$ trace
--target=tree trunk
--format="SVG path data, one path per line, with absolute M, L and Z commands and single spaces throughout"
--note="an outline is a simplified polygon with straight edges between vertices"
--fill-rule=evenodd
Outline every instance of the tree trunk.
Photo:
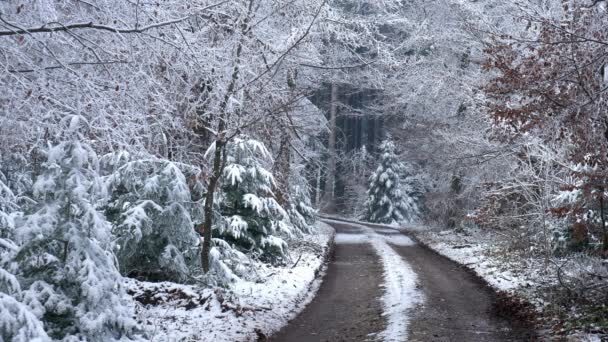
M 198 227 L 198 231 L 203 237 L 203 243 L 201 247 L 201 262 L 204 273 L 208 272 L 210 268 L 210 257 L 213 221 L 213 215 L 214 195 L 219 181 L 225 165 L 225 159 L 226 135 L 228 115 L 226 111 L 228 103 L 235 90 L 239 78 L 241 57 L 246 34 L 249 29 L 249 23 L 252 16 L 253 5 L 254 1 L 250 0 L 248 9 L 248 13 L 241 27 L 241 37 L 236 50 L 234 67 L 230 82 L 223 99 L 218 109 L 219 114 L 217 134 L 215 141 L 215 148 L 213 164 L 213 171 L 207 187 L 204 210 L 204 221 L 202 225 Z
M 335 203 L 334 192 L 336 165 L 336 118 L 337 112 L 338 90 L 338 86 L 336 83 L 332 83 L 331 88 L 331 97 L 330 110 L 329 127 L 330 131 L 328 145 L 328 164 L 324 192 L 324 209 L 329 212 L 335 211 Z
M 321 183 L 322 169 L 322 165 L 323 164 L 319 163 L 317 169 L 315 193 L 315 204 L 319 209 L 321 206 Z
M 605 189 L 601 188 L 601 192 L 599 200 L 600 210 L 600 215 L 602 228 L 603 240 L 603 244 L 602 249 L 605 257 L 608 257 L 608 230 L 606 226 L 606 222 L 604 210 L 604 200 L 603 196 L 604 190 Z
M 213 166 L 213 173 L 209 181 L 205 198 L 204 213 L 204 220 L 202 228 L 200 232 L 203 237 L 203 241 L 201 253 L 201 262 L 204 273 L 208 272 L 210 268 L 210 255 L 212 235 L 213 216 L 214 194 L 223 170 L 222 153 L 224 148 L 224 144 L 219 138 L 216 142 Z
M 279 151 L 273 167 L 273 172 L 275 176 L 277 185 L 276 200 L 283 207 L 288 202 L 289 198 L 288 194 L 289 192 L 289 181 L 291 157 L 290 143 L 289 142 L 290 136 L 286 128 L 282 129 Z

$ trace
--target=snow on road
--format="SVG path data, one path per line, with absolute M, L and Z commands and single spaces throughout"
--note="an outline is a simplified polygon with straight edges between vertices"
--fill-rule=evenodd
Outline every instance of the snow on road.
M 408 237 L 400 233 L 391 235 L 383 235 L 379 234 L 374 230 L 370 229 L 372 233 L 358 234 L 340 233 L 336 234 L 335 239 L 335 244 L 354 244 L 371 243 L 371 239 L 378 239 L 382 240 L 386 243 L 394 245 L 403 246 L 411 246 L 416 243 Z
M 390 236 L 382 235 L 384 241 L 390 244 L 401 246 L 411 246 L 415 245 L 415 242 L 408 237 L 404 235 L 400 235 Z
M 370 239 L 368 235 L 364 234 L 354 234 L 338 233 L 335 237 L 334 243 L 337 244 L 357 244 L 368 243 Z
M 382 262 L 384 271 L 384 294 L 382 298 L 384 313 L 387 319 L 387 328 L 378 335 L 382 340 L 388 342 L 407 341 L 410 311 L 423 302 L 423 293 L 416 288 L 417 276 L 412 268 L 389 244 L 404 246 L 416 244 L 405 235 L 386 235 L 378 234 L 376 230 L 360 224 L 349 223 L 352 227 L 360 228 L 363 234 L 337 234 L 335 242 L 339 244 L 360 243 L 371 243 Z M 340 221 L 326 220 L 324 221 L 340 224 L 345 224 Z

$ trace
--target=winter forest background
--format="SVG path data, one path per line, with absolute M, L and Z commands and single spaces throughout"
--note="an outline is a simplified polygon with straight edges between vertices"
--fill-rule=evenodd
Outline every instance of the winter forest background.
M 554 270 L 568 269 L 553 290 L 561 304 L 579 300 L 593 306 L 607 304 L 606 267 L 601 258 L 608 256 L 608 118 L 606 114 L 608 40 L 606 3 L 598 0 L 530 0 L 526 1 L 410 0 L 360 1 L 338 0 L 249 0 L 221 1 L 9 0 L 0 2 L 0 183 L 0 341 L 141 339 L 146 334 L 133 316 L 133 304 L 123 283 L 128 278 L 218 287 L 254 277 L 251 268 L 292 263 L 289 251 L 312 232 L 318 211 L 372 222 L 494 232 L 509 255 L 543 259 Z M 592 318 L 591 326 L 606 326 L 606 306 Z

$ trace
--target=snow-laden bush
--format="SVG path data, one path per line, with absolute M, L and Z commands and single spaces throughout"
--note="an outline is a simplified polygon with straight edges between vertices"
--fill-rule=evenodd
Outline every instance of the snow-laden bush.
M 374 173 L 370 176 L 369 187 L 367 192 L 368 198 L 366 203 L 367 211 L 366 219 L 371 222 L 391 224 L 396 223 L 411 222 L 417 219 L 419 215 L 419 210 L 416 198 L 411 197 L 404 187 L 400 178 L 403 168 L 402 163 L 398 161 L 395 151 L 395 145 L 389 138 L 381 143 L 380 148 L 380 164 Z
M 26 207 L 31 201 L 27 196 L 31 195 L 33 184 L 34 173 L 40 171 L 40 165 L 45 157 L 38 148 L 32 148 L 32 150 L 27 152 L 21 151 L 16 151 L 10 152 L 0 151 L 0 180 L 12 191 L 15 204 L 19 204 L 20 207 Z
M 17 210 L 18 206 L 16 202 L 16 197 L 13 192 L 5 183 L 6 179 L 1 171 L 0 173 L 0 238 L 12 238 L 13 233 L 14 229 L 14 214 Z
M 34 342 L 52 341 L 44 330 L 44 326 L 40 318 L 33 311 L 31 307 L 23 303 L 23 292 L 17 278 L 2 268 L 0 268 L 0 341 L 27 342 Z
M 220 224 L 214 229 L 214 237 L 224 241 L 238 251 L 247 253 L 252 257 L 274 262 L 280 260 L 286 251 L 287 243 L 280 237 L 292 234 L 292 229 L 287 212 L 275 200 L 272 190 L 275 185 L 274 177 L 269 170 L 272 158 L 265 146 L 260 142 L 241 135 L 227 145 L 226 165 L 221 179 L 220 210 L 222 218 Z M 226 250 L 228 246 L 224 245 L 222 249 Z
M 296 170 L 291 172 L 289 183 L 289 195 L 287 212 L 291 223 L 297 233 L 311 233 L 312 229 L 316 220 L 317 211 L 312 206 L 311 202 L 309 184 L 302 174 L 301 167 L 297 167 Z
M 77 131 L 82 122 L 75 116 L 70 124 L 63 142 L 48 151 L 48 160 L 44 165 L 44 171 L 34 184 L 34 197 L 38 203 L 36 209 L 26 213 L 16 230 L 15 238 L 18 248 L 13 261 L 18 267 L 18 275 L 22 280 L 23 300 L 42 320 L 48 334 L 54 338 L 68 337 L 73 340 L 104 341 L 127 339 L 134 334 L 136 328 L 131 303 L 127 298 L 120 275 L 115 265 L 110 225 L 96 208 L 104 191 L 99 177 L 97 156 L 90 146 L 82 142 Z M 4 302 L 10 305 L 13 312 L 19 308 L 9 300 Z
M 15 216 L 20 215 L 16 197 L 13 192 L 6 184 L 6 179 L 0 171 L 0 341 L 26 342 L 31 341 L 51 341 L 44 330 L 43 325 L 38 316 L 33 313 L 31 308 L 23 303 L 23 293 L 19 282 L 13 273 L 19 270 L 12 261 L 19 249 L 18 245 L 14 242 L 15 232 Z
M 117 240 L 117 253 L 121 272 L 126 275 L 141 277 L 153 280 L 169 280 L 184 281 L 192 266 L 198 262 L 197 251 L 198 235 L 195 231 L 193 217 L 200 220 L 202 190 L 199 182 L 195 181 L 191 188 L 187 179 L 197 179 L 199 170 L 191 166 L 153 158 L 132 160 L 126 153 L 118 153 L 111 156 L 104 156 L 104 169 L 112 173 L 107 178 L 107 183 L 112 196 L 107 208 L 106 213 L 115 226 L 114 230 Z

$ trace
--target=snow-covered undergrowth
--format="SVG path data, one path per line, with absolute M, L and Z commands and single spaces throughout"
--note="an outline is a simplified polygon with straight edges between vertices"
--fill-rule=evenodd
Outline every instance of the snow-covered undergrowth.
M 530 273 L 534 268 L 525 267 L 524 265 L 515 265 L 512 263 L 505 263 L 503 259 L 498 259 L 496 254 L 494 258 L 492 252 L 496 250 L 496 243 L 492 236 L 480 233 L 474 236 L 466 236 L 458 234 L 454 234 L 453 231 L 444 231 L 442 232 L 430 232 L 418 233 L 417 237 L 426 245 L 440 254 L 445 256 L 454 261 L 467 266 L 473 270 L 493 287 L 498 290 L 505 291 L 511 291 L 520 287 L 524 287 L 533 280 L 536 276 Z
M 334 232 L 332 228 L 321 222 L 317 222 L 317 231 L 290 245 L 291 263 L 284 267 L 277 267 L 262 263 L 253 264 L 252 272 L 257 274 L 257 281 L 238 280 L 227 288 L 212 288 L 166 282 L 154 283 L 127 280 L 128 291 L 137 302 L 137 318 L 144 328 L 150 341 L 211 341 L 215 342 L 228 341 L 256 341 L 277 331 L 300 312 L 313 298 L 321 282 L 320 275 L 323 271 L 325 259 L 328 253 Z
M 376 230 L 360 224 L 352 224 L 361 230 L 361 234 L 337 234 L 336 243 L 370 243 L 382 261 L 384 282 L 383 281 L 384 292 L 382 299 L 384 314 L 387 319 L 387 328 L 378 335 L 382 341 L 406 341 L 408 336 L 409 316 L 411 310 L 424 301 L 422 292 L 416 288 L 417 275 L 409 264 L 392 248 L 389 244 L 404 245 L 414 245 L 413 241 L 405 236 L 392 234 L 388 235 L 378 234 Z M 329 222 L 344 223 L 340 221 L 325 220 Z
M 565 305 L 559 293 L 560 281 L 566 285 L 569 277 L 574 278 L 576 273 L 603 266 L 598 258 L 593 265 L 588 257 L 585 263 L 577 262 L 576 258 L 559 258 L 553 257 L 548 260 L 539 255 L 526 255 L 510 250 L 504 237 L 494 232 L 477 229 L 468 229 L 464 232 L 456 232 L 452 230 L 437 230 L 421 231 L 417 230 L 416 237 L 419 241 L 440 254 L 471 269 L 496 290 L 521 299 L 530 304 L 541 320 L 539 324 L 543 340 L 562 339 L 569 341 L 598 341 L 608 338 L 598 326 L 595 330 L 592 323 L 589 327 L 591 331 L 583 332 L 580 325 L 585 317 L 580 308 L 570 304 Z M 604 263 L 603 269 L 608 269 L 608 263 Z

